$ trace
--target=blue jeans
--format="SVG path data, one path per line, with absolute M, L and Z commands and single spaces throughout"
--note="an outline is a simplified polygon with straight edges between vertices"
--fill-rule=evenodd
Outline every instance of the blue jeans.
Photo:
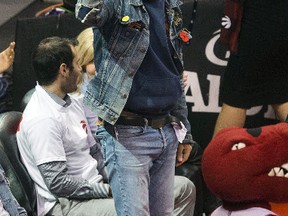
M 175 169 L 175 161 L 178 142 L 172 125 L 168 124 L 161 129 L 154 129 L 150 127 L 129 126 L 117 125 L 114 127 L 116 138 L 110 135 L 103 126 L 98 127 L 97 138 L 102 146 L 102 149 L 109 176 L 109 182 L 112 188 L 115 205 L 118 216 L 171 216 L 174 208 L 174 197 L 173 193 Z

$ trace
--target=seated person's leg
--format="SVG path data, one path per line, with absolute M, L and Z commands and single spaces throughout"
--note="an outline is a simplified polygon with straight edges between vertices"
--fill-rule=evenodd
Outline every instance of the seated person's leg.
M 103 215 L 115 216 L 117 215 L 115 209 L 114 205 L 114 201 L 112 198 L 98 199 L 92 199 L 84 201 L 82 200 L 70 200 L 66 198 L 58 198 L 59 201 L 48 214 L 48 216 L 51 215 L 59 216 L 66 215 L 72 215 L 93 216 L 105 216 Z
M 114 200 L 112 198 L 100 199 L 92 199 L 85 201 L 70 200 L 66 198 L 59 198 L 59 202 L 55 205 L 48 215 L 55 215 L 59 216 L 66 215 L 83 215 L 84 211 L 86 216 L 94 215 L 101 216 L 107 215 L 111 216 L 116 215 L 114 204 Z M 196 194 L 196 190 L 194 184 L 188 179 L 182 176 L 175 176 L 174 190 L 175 202 L 175 207 L 173 213 L 174 216 L 187 215 L 193 215 L 195 204 Z
M 200 216 L 204 213 L 208 214 L 215 209 L 220 205 L 220 202 L 218 198 L 210 192 L 205 183 L 202 174 L 201 166 L 201 162 L 203 151 L 201 147 L 198 143 L 194 143 L 193 146 L 192 151 L 187 162 L 178 167 L 176 167 L 175 174 L 178 175 L 184 176 L 191 180 L 195 185 L 196 187 L 196 200 L 195 207 L 194 216 Z
M 192 216 L 194 213 L 195 204 L 196 196 L 196 189 L 194 184 L 188 178 L 181 176 L 175 176 L 174 183 L 174 190 L 175 204 L 173 214 L 174 216 L 187 215 Z

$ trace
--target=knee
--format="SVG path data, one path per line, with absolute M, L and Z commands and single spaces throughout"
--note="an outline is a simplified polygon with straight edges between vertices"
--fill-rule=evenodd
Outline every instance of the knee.
M 191 202 L 195 202 L 196 198 L 196 188 L 193 182 L 192 181 L 185 177 L 184 176 L 182 180 L 181 178 L 182 185 L 181 190 L 181 194 L 184 199 L 185 196 L 185 198 L 190 200 Z

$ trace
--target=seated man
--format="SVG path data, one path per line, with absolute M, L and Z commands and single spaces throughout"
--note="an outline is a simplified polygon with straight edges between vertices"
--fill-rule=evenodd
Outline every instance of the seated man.
M 85 215 L 89 216 L 116 215 L 111 189 L 107 181 L 103 164 L 98 156 L 99 149 L 92 135 L 84 113 L 83 105 L 67 95 L 77 89 L 77 81 L 81 72 L 76 47 L 78 41 L 56 37 L 43 39 L 33 54 L 33 66 L 37 76 L 38 84 L 35 91 L 25 109 L 17 134 L 18 145 L 22 159 L 28 171 L 36 186 L 38 207 L 38 215 Z M 175 206 L 174 215 L 193 215 L 196 192 L 193 183 L 185 177 L 176 177 L 174 190 L 175 198 Z

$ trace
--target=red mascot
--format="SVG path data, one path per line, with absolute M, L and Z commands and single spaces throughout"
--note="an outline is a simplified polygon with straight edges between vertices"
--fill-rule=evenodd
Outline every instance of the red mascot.
M 205 149 L 202 160 L 203 175 L 209 189 L 219 197 L 222 201 L 222 205 L 213 212 L 211 216 L 267 216 L 278 215 L 275 211 L 271 210 L 270 202 L 279 203 L 288 203 L 288 123 L 277 123 L 279 124 L 250 129 L 232 127 L 221 130 L 214 138 Z M 288 212 L 286 212 L 280 216 L 287 216 Z

